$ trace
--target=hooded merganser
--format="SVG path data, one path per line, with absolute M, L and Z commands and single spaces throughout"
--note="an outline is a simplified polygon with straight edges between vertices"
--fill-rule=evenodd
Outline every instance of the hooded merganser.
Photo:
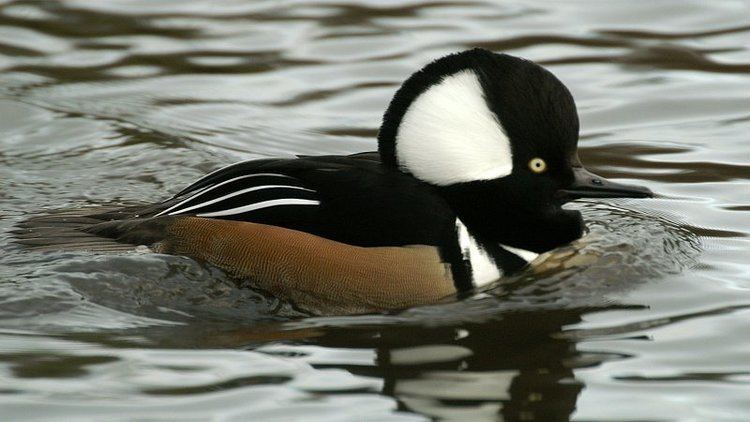
M 378 137 L 379 152 L 340 156 L 306 156 L 293 159 L 264 159 L 241 162 L 210 173 L 161 204 L 85 214 L 66 214 L 28 221 L 24 226 L 30 234 L 62 223 L 90 237 L 82 244 L 97 245 L 93 238 L 108 239 L 131 245 L 148 245 L 156 252 L 185 255 L 211 263 L 238 277 L 249 278 L 257 287 L 288 299 L 303 309 L 317 312 L 363 312 L 399 308 L 433 302 L 445 296 L 482 286 L 521 269 L 540 254 L 580 238 L 585 228 L 580 212 L 563 209 L 561 205 L 576 198 L 649 197 L 652 193 L 647 188 L 614 183 L 585 170 L 577 155 L 579 124 L 575 103 L 569 91 L 553 74 L 531 61 L 475 48 L 438 59 L 406 79 L 386 110 Z

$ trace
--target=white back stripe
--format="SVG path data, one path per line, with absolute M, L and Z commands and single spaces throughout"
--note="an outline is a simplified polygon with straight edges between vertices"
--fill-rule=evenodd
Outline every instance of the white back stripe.
M 203 188 L 196 193 L 190 196 L 184 200 L 166 209 L 155 215 L 157 217 L 168 213 L 172 210 L 179 207 L 184 204 L 214 189 L 224 185 L 231 182 L 242 179 L 255 177 L 266 176 L 273 176 L 291 179 L 292 177 L 285 175 L 281 174 L 267 173 L 254 173 L 256 174 L 245 175 L 237 177 L 230 179 L 209 187 Z
M 293 189 L 311 192 L 315 192 L 313 190 L 298 186 L 280 185 L 266 185 L 264 186 L 257 186 L 244 189 L 228 194 L 224 196 L 188 207 L 169 214 L 170 215 L 177 215 L 196 209 L 211 205 L 218 202 L 231 198 L 235 196 L 254 191 L 276 188 L 280 188 Z
M 396 136 L 396 155 L 401 169 L 428 183 L 440 186 L 480 180 L 491 180 L 509 175 L 513 168 L 510 141 L 497 117 L 488 107 L 482 86 L 476 73 L 470 70 L 464 70 L 446 77 L 439 83 L 430 87 L 413 101 L 403 117 Z
M 299 205 L 319 205 L 320 201 L 316 200 L 302 199 L 276 199 L 256 203 L 221 211 L 195 214 L 199 217 L 219 217 L 240 214 L 252 211 L 276 206 Z

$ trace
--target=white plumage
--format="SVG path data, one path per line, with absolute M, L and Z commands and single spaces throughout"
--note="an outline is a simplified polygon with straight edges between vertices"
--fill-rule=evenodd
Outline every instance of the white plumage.
M 303 191 L 314 192 L 313 190 L 298 186 L 276 185 L 264 185 L 262 186 L 256 186 L 244 189 L 204 202 L 169 213 L 169 215 L 176 215 L 191 211 L 211 205 L 231 198 L 242 194 L 261 190 L 279 188 L 301 190 Z
M 472 237 L 467 228 L 460 219 L 457 218 L 455 223 L 458 236 L 459 245 L 463 256 L 465 260 L 469 261 L 472 271 L 473 282 L 475 287 L 483 286 L 499 279 L 503 274 L 500 268 L 482 248 L 476 240 Z
M 302 205 L 318 205 L 321 203 L 317 200 L 301 199 L 288 199 L 278 199 L 265 201 L 220 211 L 195 214 L 199 217 L 219 217 L 240 214 L 261 209 L 277 206 Z
M 513 168 L 510 142 L 495 114 L 488 108 L 478 76 L 472 70 L 465 70 L 446 77 L 439 83 L 429 88 L 410 105 L 401 122 L 396 137 L 396 154 L 400 167 L 423 181 L 440 186 L 480 180 L 491 180 L 509 175 Z

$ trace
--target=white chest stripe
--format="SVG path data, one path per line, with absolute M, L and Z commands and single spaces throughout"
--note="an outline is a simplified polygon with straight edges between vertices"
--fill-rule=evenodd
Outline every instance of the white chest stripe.
M 476 287 L 484 286 L 499 279 L 503 275 L 502 271 L 495 263 L 489 255 L 485 252 L 471 235 L 466 227 L 460 219 L 456 219 L 456 224 L 459 242 L 464 259 L 468 260 L 472 269 L 473 282 Z
M 237 191 L 215 199 L 204 202 L 170 213 L 168 215 L 176 215 L 194 210 L 200 208 L 231 198 L 235 196 L 254 191 L 276 188 L 281 188 L 301 190 L 310 192 L 314 192 L 313 190 L 298 186 L 278 185 L 267 185 L 263 186 L 257 186 L 244 189 Z
M 501 244 L 500 245 L 502 248 L 511 253 L 518 256 L 522 259 L 529 263 L 535 260 L 540 254 L 534 252 Z
M 472 269 L 473 280 L 474 286 L 479 287 L 488 284 L 497 280 L 504 275 L 502 270 L 497 266 L 492 258 L 487 254 L 469 232 L 460 219 L 456 219 L 456 224 L 460 246 L 464 259 L 469 261 Z M 500 247 L 529 263 L 535 260 L 540 255 L 534 252 L 501 244 L 499 244 Z
M 256 173 L 254 174 L 246 175 L 233 178 L 222 182 L 202 189 L 180 202 L 155 215 L 155 217 L 161 216 L 168 213 L 172 210 L 178 208 L 184 204 L 214 189 L 224 185 L 238 180 L 255 177 L 268 176 L 272 176 L 290 179 L 292 177 L 286 175 L 271 173 Z M 222 169 L 220 169 L 212 173 L 216 172 Z
M 319 205 L 320 201 L 316 200 L 302 199 L 276 199 L 256 203 L 221 211 L 195 214 L 199 217 L 219 217 L 240 214 L 261 209 L 278 206 L 299 205 L 305 206 L 314 205 Z

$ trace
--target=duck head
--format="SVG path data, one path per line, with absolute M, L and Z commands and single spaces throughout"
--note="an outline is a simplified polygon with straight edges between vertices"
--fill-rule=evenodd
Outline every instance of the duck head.
M 380 154 L 384 165 L 397 168 L 434 187 L 446 200 L 459 218 L 474 235 L 483 240 L 541 253 L 579 238 L 585 228 L 580 212 L 561 208 L 566 202 L 580 198 L 651 197 L 651 191 L 644 187 L 615 183 L 586 170 L 577 155 L 579 124 L 575 103 L 568 89 L 551 73 L 537 64 L 520 58 L 479 49 L 474 49 L 437 59 L 408 78 L 397 92 L 386 111 L 378 137 Z

